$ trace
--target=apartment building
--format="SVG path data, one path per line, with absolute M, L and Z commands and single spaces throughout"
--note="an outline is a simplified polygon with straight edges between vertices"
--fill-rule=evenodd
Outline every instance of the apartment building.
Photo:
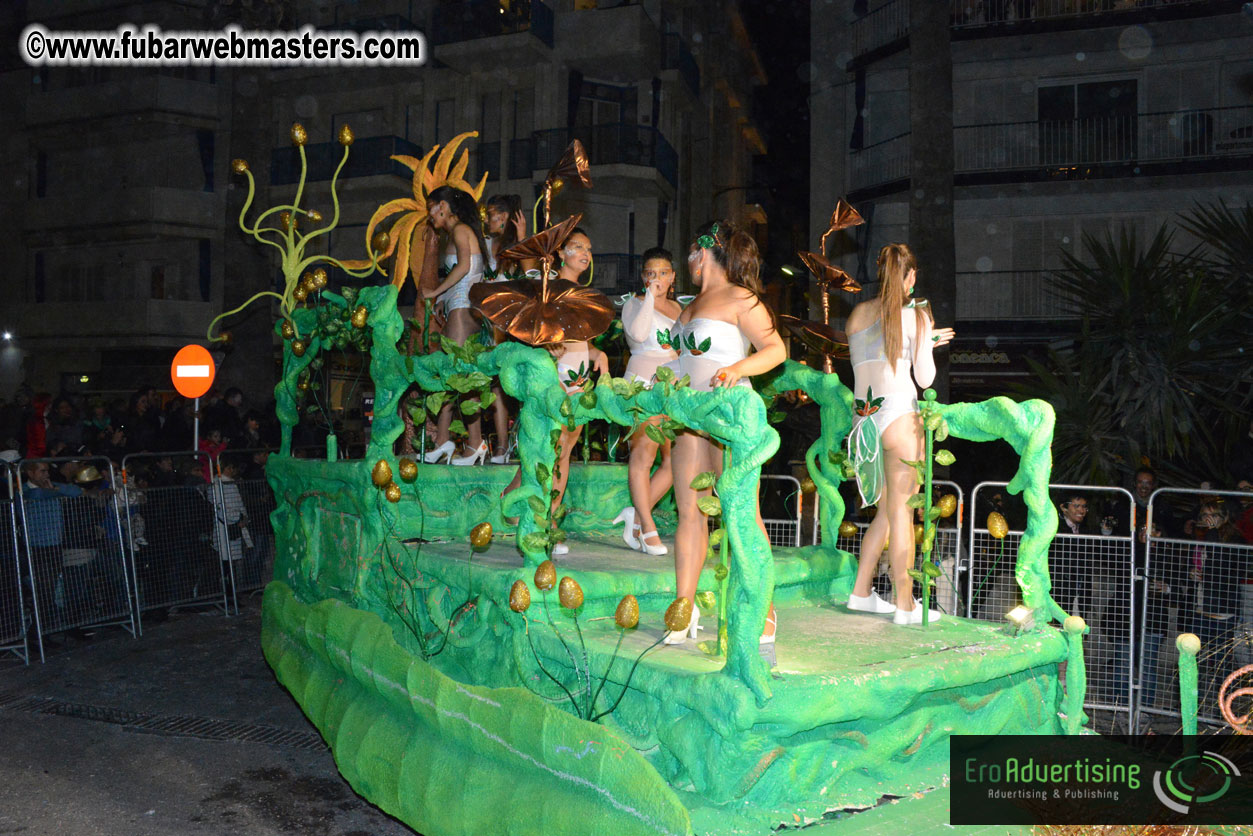
M 1208 0 L 943 0 L 951 6 L 957 320 L 959 338 L 950 355 L 955 394 L 980 396 L 1000 391 L 1027 372 L 1024 360 L 1070 332 L 1062 304 L 1050 291 L 1049 272 L 1063 267 L 1063 253 L 1082 258 L 1082 236 L 1130 226 L 1144 236 L 1199 202 L 1245 206 L 1253 195 L 1253 24 L 1245 3 Z M 811 218 L 823 224 L 837 195 L 847 194 L 869 221 L 846 265 L 873 280 L 875 252 L 888 241 L 909 240 L 910 155 L 909 0 L 813 0 L 813 59 L 826 85 L 815 87 L 812 109 L 814 128 Z M 1178 236 L 1180 248 L 1191 246 L 1186 236 Z

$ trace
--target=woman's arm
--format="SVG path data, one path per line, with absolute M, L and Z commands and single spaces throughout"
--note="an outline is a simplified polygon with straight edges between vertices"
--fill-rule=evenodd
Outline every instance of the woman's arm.
M 739 315 L 737 325 L 757 350 L 746 358 L 727 367 L 716 370 L 711 386 L 733 387 L 744 377 L 750 377 L 766 373 L 781 364 L 786 358 L 786 348 L 767 307 L 754 296 L 747 309 Z
M 452 288 L 469 272 L 472 253 L 472 247 L 475 243 L 473 233 L 468 226 L 459 223 L 453 230 L 453 239 L 457 257 L 457 263 L 443 282 L 433 290 L 423 292 L 426 298 L 437 297 Z
M 610 374 L 607 356 L 603 351 L 589 345 L 589 356 L 598 375 L 606 375 Z
M 916 334 L 913 361 L 913 373 L 915 380 L 920 387 L 927 388 L 934 382 L 936 371 L 933 354 L 935 348 L 948 344 L 954 336 L 954 330 L 950 328 L 936 328 L 928 309 L 913 309 L 916 320 Z
M 642 299 L 635 295 L 623 305 L 622 318 L 625 333 L 632 340 L 639 343 L 645 342 L 651 334 L 653 327 L 653 316 L 655 309 L 655 297 L 651 292 L 646 290 Z

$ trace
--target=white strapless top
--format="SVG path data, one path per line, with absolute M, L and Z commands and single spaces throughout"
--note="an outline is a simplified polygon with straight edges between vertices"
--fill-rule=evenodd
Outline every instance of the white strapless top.
M 675 327 L 668 332 L 674 348 L 680 352 L 677 360 L 665 364 L 679 376 L 688 375 L 692 389 L 699 391 L 712 391 L 712 376 L 720 369 L 746 359 L 752 344 L 736 325 L 725 321 L 696 317 L 686 323 L 676 322 Z M 747 378 L 739 380 L 739 386 L 752 386 Z
M 470 267 L 467 273 L 458 284 L 464 283 L 468 285 L 482 280 L 484 276 L 483 257 L 479 254 L 472 254 L 470 258 Z M 446 252 L 444 256 L 444 266 L 449 272 L 457 266 L 458 260 L 455 252 Z
M 677 353 L 677 347 L 670 344 L 668 334 L 672 331 L 675 321 L 656 309 L 650 300 L 639 297 L 632 297 L 624 303 L 622 317 L 627 344 L 631 354 L 657 353 Z M 641 316 L 646 318 L 640 321 Z

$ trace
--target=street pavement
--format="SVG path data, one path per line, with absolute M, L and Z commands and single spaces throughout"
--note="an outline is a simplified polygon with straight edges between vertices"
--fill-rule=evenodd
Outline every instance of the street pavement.
M 330 752 L 265 662 L 260 647 L 260 595 L 241 601 L 242 615 L 227 619 L 219 613 L 176 612 L 164 623 L 147 624 L 138 640 L 119 628 L 105 628 L 89 638 L 66 639 L 46 651 L 47 661 L 26 666 L 12 657 L 0 663 L 0 833 L 30 836 L 198 836 L 213 834 L 332 836 L 414 836 L 414 831 L 366 802 L 339 775 Z

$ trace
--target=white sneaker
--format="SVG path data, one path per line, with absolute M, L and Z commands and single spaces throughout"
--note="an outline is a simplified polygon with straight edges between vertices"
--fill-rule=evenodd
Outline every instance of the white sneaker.
M 890 602 L 882 599 L 873 589 L 869 596 L 858 596 L 850 593 L 847 605 L 850 610 L 878 614 L 890 614 L 897 611 L 896 606 Z
M 914 609 L 910 611 L 896 610 L 893 619 L 895 624 L 900 625 L 907 625 L 922 624 L 923 608 L 920 601 L 916 599 Z M 929 610 L 929 622 L 934 622 L 941 619 L 942 613 L 936 610 Z
M 551 556 L 561 556 L 569 553 L 569 547 L 564 543 L 558 543 L 553 546 L 551 552 Z

